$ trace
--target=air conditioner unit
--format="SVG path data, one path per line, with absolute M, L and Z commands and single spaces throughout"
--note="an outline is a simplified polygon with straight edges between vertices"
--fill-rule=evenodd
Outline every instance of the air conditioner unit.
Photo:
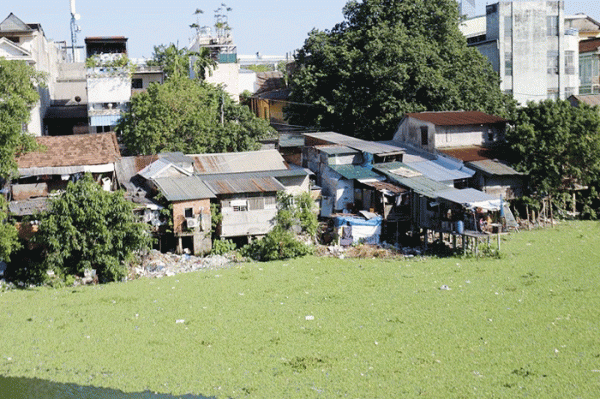
M 186 218 L 186 224 L 189 229 L 192 229 L 197 227 L 198 225 L 198 220 L 195 218 Z

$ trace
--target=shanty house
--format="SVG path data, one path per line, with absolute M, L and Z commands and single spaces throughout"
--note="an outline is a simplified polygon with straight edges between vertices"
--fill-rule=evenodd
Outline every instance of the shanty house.
M 10 186 L 12 209 L 21 209 L 17 216 L 29 214 L 28 209 L 38 209 L 43 199 L 47 198 L 51 192 L 65 189 L 69 181 L 73 181 L 86 172 L 91 173 L 95 180 L 102 184 L 105 190 L 110 191 L 116 188 L 115 173 L 115 163 L 121 158 L 115 133 L 104 134 L 93 134 L 62 136 L 49 136 L 37 137 L 36 141 L 43 149 L 22 155 L 16 159 L 19 176 L 12 179 Z M 35 207 L 31 208 L 23 202 L 37 203 Z
M 179 253 L 185 248 L 189 248 L 196 255 L 207 253 L 212 249 L 211 234 L 211 212 L 210 201 L 216 197 L 212 190 L 197 176 L 186 176 L 182 177 L 159 177 L 153 178 L 153 182 L 173 208 L 173 233 L 177 240 L 177 249 Z
M 432 152 L 437 149 L 443 148 L 479 145 L 490 145 L 504 138 L 506 123 L 505 119 L 478 111 L 450 111 L 448 112 L 431 112 L 409 113 L 404 116 L 399 125 L 393 140 L 400 143 L 405 142 Z

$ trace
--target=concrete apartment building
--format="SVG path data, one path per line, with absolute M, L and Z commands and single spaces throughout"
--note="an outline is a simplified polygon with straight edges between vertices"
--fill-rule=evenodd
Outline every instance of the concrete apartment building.
M 509 1 L 486 5 L 486 15 L 467 20 L 461 26 L 461 30 L 465 35 L 470 46 L 476 47 L 491 62 L 492 66 L 500 75 L 502 91 L 512 95 L 521 105 L 529 101 L 539 101 L 547 99 L 564 99 L 579 92 L 578 41 L 578 30 L 565 28 L 564 1 Z

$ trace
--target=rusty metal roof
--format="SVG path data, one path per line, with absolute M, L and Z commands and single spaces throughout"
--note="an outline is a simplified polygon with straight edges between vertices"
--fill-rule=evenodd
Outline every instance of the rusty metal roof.
M 197 173 L 202 174 L 238 173 L 271 170 L 283 170 L 288 168 L 283 158 L 278 151 L 274 149 L 268 150 L 231 153 L 207 154 L 188 155 L 194 159 L 194 166 Z
M 232 194 L 253 193 L 275 192 L 286 190 L 284 186 L 272 176 L 255 176 L 251 173 L 242 173 L 238 174 L 227 174 L 205 175 L 196 176 L 203 181 L 216 195 Z
M 374 188 L 379 191 L 383 191 L 381 192 L 388 191 L 397 194 L 403 193 L 407 191 L 407 189 L 398 186 L 388 182 L 372 181 L 361 181 L 361 183 Z
M 568 98 L 569 102 L 570 100 L 573 105 L 573 103 L 572 99 L 576 100 L 576 103 L 583 103 L 587 104 L 591 106 L 599 106 L 600 104 L 600 94 L 593 94 L 591 95 L 573 95 Z
M 591 39 L 585 40 L 579 42 L 579 53 L 593 52 L 598 50 L 600 47 L 600 38 L 595 38 Z
M 479 146 L 469 146 L 465 147 L 443 148 L 437 150 L 442 153 L 463 161 L 464 162 L 468 162 L 482 160 L 491 159 L 495 158 L 495 152 L 491 149 Z
M 508 122 L 505 119 L 478 111 L 446 111 L 444 112 L 432 112 L 410 113 L 405 114 L 409 117 L 434 124 L 440 126 L 455 126 L 474 125 L 500 123 Z

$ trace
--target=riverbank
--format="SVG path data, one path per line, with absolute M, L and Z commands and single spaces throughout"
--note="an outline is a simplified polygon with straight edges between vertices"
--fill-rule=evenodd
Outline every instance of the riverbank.
M 0 293 L 0 375 L 31 378 L 133 392 L 148 391 L 174 395 L 192 394 L 210 397 L 412 397 L 423 395 L 430 397 L 595 397 L 600 388 L 600 351 L 598 318 L 600 274 L 600 226 L 594 222 L 574 222 L 543 230 L 513 234 L 502 243 L 503 259 L 409 258 L 401 260 L 317 257 L 270 263 L 234 263 L 224 267 L 154 279 L 142 278 L 122 283 L 49 289 L 14 290 Z

